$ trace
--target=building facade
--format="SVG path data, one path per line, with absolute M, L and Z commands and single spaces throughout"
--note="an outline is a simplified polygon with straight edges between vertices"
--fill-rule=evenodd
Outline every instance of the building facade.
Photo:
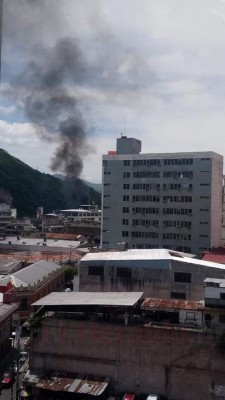
M 95 377 L 109 377 L 111 396 L 121 392 L 130 393 L 156 393 L 174 400 L 211 400 L 216 398 L 225 399 L 225 389 L 224 380 L 225 366 L 224 343 L 219 335 L 213 335 L 202 327 L 186 327 L 182 325 L 162 324 L 149 324 L 149 317 L 145 314 L 144 320 L 136 319 L 138 311 L 136 303 L 127 309 L 130 319 L 128 324 L 124 323 L 124 303 L 119 301 L 124 294 L 120 292 L 117 305 L 110 304 L 108 299 L 106 313 L 103 312 L 106 305 L 103 301 L 102 293 L 96 293 L 91 305 L 89 292 L 86 301 L 84 293 L 73 293 L 68 297 L 64 292 L 58 299 L 54 293 L 34 304 L 34 308 L 42 307 L 42 317 L 40 326 L 32 329 L 31 340 L 30 369 L 25 377 L 25 384 L 33 387 L 32 392 L 37 398 L 41 398 L 44 388 L 51 390 L 48 397 L 70 399 L 71 393 L 75 392 L 81 384 L 82 377 L 86 377 L 86 394 L 94 384 L 94 378 L 90 383 L 87 378 L 89 374 Z M 148 298 L 143 307 L 145 313 L 150 306 Z M 198 308 L 198 304 L 187 306 L 188 311 Z M 44 313 L 51 310 L 51 315 L 45 318 Z M 95 302 L 98 296 L 100 303 Z
M 3 294 L 0 293 L 0 363 L 3 361 L 6 356 L 10 351 L 12 347 L 12 343 L 10 339 L 12 335 L 12 315 L 18 308 L 18 304 L 12 303 L 11 300 L 12 300 L 11 296 Z
M 38 261 L 12 274 L 0 279 L 0 293 L 11 294 L 14 302 L 18 304 L 18 314 L 21 321 L 25 321 L 29 316 L 31 312 L 31 304 L 51 292 L 54 291 L 63 289 L 65 284 L 65 276 L 64 272 L 66 267 L 49 261 Z
M 102 200 L 103 208 L 101 238 L 102 248 L 119 248 L 122 244 L 127 248 L 152 248 L 163 247 L 191 253 L 198 254 L 207 249 L 220 245 L 221 241 L 223 157 L 213 152 L 205 152 L 141 154 L 141 141 L 132 138 L 122 137 L 117 140 L 117 150 L 103 156 L 103 171 L 102 175 L 103 185 Z
M 222 264 L 200 260 L 185 256 L 181 253 L 164 249 L 152 249 L 146 250 L 132 249 L 126 251 L 89 253 L 80 260 L 79 267 L 79 287 L 80 291 L 100 292 L 140 291 L 144 292 L 145 297 L 152 297 L 156 298 L 196 300 L 203 299 L 205 295 L 203 282 L 207 278 L 212 278 L 225 279 L 225 266 Z

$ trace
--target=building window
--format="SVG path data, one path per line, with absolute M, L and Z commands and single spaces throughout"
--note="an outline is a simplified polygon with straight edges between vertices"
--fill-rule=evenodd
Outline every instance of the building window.
M 26 298 L 22 298 L 21 303 L 21 310 L 27 310 L 28 308 L 28 299 Z
M 177 292 L 171 292 L 171 298 L 174 299 L 184 299 L 184 300 L 186 299 L 186 295 L 185 293 Z
M 129 236 L 129 232 L 127 231 L 122 231 L 122 237 L 128 237 Z
M 220 293 L 220 299 L 225 300 L 225 293 Z
M 123 207 L 123 213 L 129 213 L 129 207 Z
M 130 166 L 130 160 L 124 160 L 124 166 Z
M 174 273 L 174 282 L 189 283 L 191 283 L 191 273 L 175 272 Z
M 124 172 L 123 174 L 123 178 L 130 178 L 130 172 Z
M 129 189 L 130 187 L 130 185 L 128 184 L 123 184 L 123 189 Z
M 117 278 L 132 278 L 132 272 L 131 268 L 122 267 L 118 267 L 117 270 L 116 274 Z
M 223 323 L 224 325 L 225 321 L 225 314 L 220 314 L 219 317 L 219 323 Z
M 123 219 L 122 224 L 125 225 L 129 225 L 129 220 L 127 219 Z
M 102 266 L 89 266 L 88 271 L 88 275 L 93 276 L 104 276 L 104 267 Z
M 129 196 L 128 195 L 124 195 L 123 197 L 123 201 L 129 201 Z

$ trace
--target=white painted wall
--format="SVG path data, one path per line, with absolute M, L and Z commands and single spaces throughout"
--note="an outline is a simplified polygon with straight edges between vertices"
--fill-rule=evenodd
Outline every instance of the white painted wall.
M 179 314 L 179 318 L 180 324 L 194 325 L 201 326 L 202 326 L 202 311 L 190 310 L 180 310 Z
M 225 288 L 216 287 L 206 286 L 205 289 L 205 298 L 218 299 L 220 299 L 220 293 L 225 293 Z

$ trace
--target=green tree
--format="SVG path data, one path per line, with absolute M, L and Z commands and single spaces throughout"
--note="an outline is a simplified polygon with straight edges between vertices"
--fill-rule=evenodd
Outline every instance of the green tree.
M 65 281 L 72 281 L 76 273 L 76 272 L 73 267 L 67 267 L 65 270 Z

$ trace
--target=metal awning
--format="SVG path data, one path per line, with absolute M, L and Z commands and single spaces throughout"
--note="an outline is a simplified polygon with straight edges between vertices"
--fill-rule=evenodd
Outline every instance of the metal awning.
M 115 306 L 113 307 L 122 306 L 134 306 L 140 300 L 143 295 L 143 292 L 67 292 L 69 293 L 61 292 L 53 292 L 48 295 L 44 297 L 32 304 L 32 306 L 51 306 L 49 307 L 56 306 Z

